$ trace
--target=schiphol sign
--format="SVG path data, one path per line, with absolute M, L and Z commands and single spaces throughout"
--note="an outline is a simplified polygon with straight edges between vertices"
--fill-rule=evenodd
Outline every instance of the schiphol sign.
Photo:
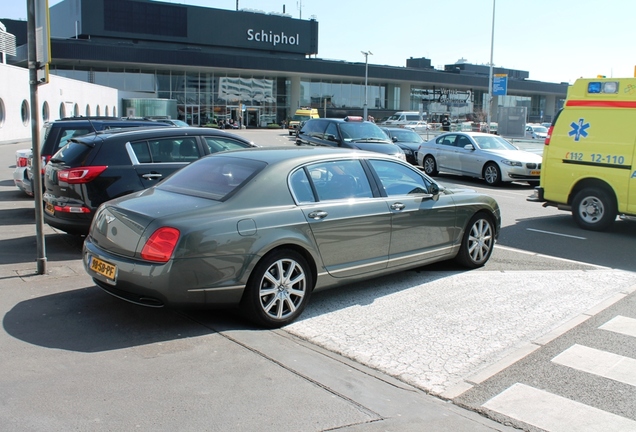
M 300 45 L 300 41 L 299 34 L 292 35 L 288 35 L 283 32 L 275 33 L 272 31 L 248 29 L 247 32 L 247 41 L 265 42 L 274 45 L 272 46 L 283 45 L 289 45 L 296 46 Z

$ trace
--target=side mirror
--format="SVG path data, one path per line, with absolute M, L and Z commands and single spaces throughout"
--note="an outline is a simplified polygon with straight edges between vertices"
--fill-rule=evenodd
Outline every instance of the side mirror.
M 428 193 L 432 195 L 432 199 L 436 201 L 439 199 L 440 191 L 439 185 L 436 183 L 431 183 L 429 187 L 428 188 Z
M 325 137 L 325 139 L 329 141 L 338 142 L 338 141 L 335 135 L 331 134 L 327 134 Z
M 464 147 L 464 149 L 469 150 L 474 150 L 474 146 L 471 144 L 466 144 Z
M 392 141 L 394 142 L 398 142 L 398 138 L 396 137 L 392 137 Z

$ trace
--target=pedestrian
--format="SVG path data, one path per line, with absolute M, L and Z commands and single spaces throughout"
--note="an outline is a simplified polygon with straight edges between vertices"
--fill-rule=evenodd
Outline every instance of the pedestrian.
M 375 120 L 373 116 L 369 115 L 368 114 L 367 120 L 373 123 L 375 123 Z
M 447 116 L 445 116 L 442 121 L 442 130 L 446 132 L 451 130 L 450 129 L 451 123 Z

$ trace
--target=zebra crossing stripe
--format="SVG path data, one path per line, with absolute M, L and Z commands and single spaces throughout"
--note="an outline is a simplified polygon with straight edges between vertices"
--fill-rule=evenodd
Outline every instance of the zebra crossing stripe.
M 481 406 L 483 407 L 550 432 L 603 432 L 636 431 L 636 421 L 632 420 L 541 390 L 520 383 L 516 383 Z
M 634 337 L 636 337 L 636 319 L 622 316 L 617 316 L 612 319 L 598 328 L 601 329 L 610 331 Z
M 600 350 L 576 344 L 552 359 L 554 363 L 614 380 L 623 383 L 636 386 L 636 360 L 631 358 Z

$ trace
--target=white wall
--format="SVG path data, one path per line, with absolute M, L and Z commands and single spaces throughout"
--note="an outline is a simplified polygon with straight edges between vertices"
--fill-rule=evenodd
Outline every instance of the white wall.
M 38 107 L 36 107 L 40 126 L 47 120 L 54 120 L 75 115 L 80 116 L 121 116 L 118 90 L 116 89 L 52 75 L 50 75 L 50 83 L 38 85 Z M 0 143 L 10 143 L 19 142 L 31 139 L 31 111 L 29 79 L 29 70 L 5 64 L 0 64 Z M 22 105 L 24 101 L 29 107 L 26 123 L 22 118 Z M 48 105 L 48 119 L 43 118 L 43 108 Z

